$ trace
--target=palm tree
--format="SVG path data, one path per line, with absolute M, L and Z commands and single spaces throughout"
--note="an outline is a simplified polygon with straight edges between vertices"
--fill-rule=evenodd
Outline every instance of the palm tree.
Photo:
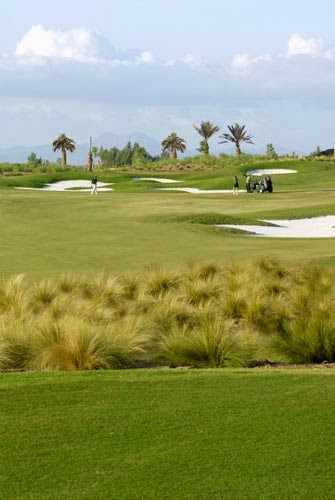
M 199 128 L 195 125 L 193 125 L 195 129 L 200 135 L 203 139 L 200 144 L 200 148 L 198 148 L 198 151 L 208 155 L 209 153 L 209 147 L 208 140 L 212 135 L 220 130 L 220 126 L 215 126 L 209 121 L 201 121 Z
M 171 157 L 174 159 L 178 158 L 177 157 L 177 151 L 184 152 L 186 149 L 186 142 L 183 138 L 178 137 L 176 133 L 171 133 L 170 135 L 161 142 L 162 146 L 162 153 L 166 152 L 167 151 L 171 153 Z
M 225 140 L 219 142 L 219 144 L 230 142 L 235 143 L 236 149 L 236 155 L 241 155 L 240 143 L 245 142 L 251 144 L 255 143 L 251 140 L 253 136 L 247 134 L 245 129 L 245 125 L 241 126 L 236 123 L 228 127 L 230 134 L 226 133 L 219 136 L 221 138 Z
M 74 140 L 68 138 L 64 133 L 59 135 L 59 137 L 55 140 L 52 142 L 53 151 L 61 150 L 61 163 L 62 167 L 66 166 L 66 151 L 74 152 L 76 148 Z

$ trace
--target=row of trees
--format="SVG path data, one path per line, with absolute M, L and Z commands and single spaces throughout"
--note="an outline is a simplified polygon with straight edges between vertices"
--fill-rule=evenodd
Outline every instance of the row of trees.
M 122 166 L 132 164 L 141 161 L 154 161 L 158 159 L 157 157 L 152 157 L 145 149 L 136 143 L 132 146 L 130 142 L 121 150 L 115 147 L 109 150 L 102 148 L 92 148 L 92 152 L 95 157 L 99 157 L 101 161 L 104 165 L 115 166 Z M 241 148 L 240 146 L 242 142 L 253 144 L 252 137 L 245 129 L 245 125 L 240 126 L 236 123 L 227 127 L 230 133 L 224 133 L 219 136 L 222 139 L 219 144 L 231 142 L 235 144 L 235 149 L 236 155 L 241 155 Z M 209 155 L 209 139 L 220 130 L 219 126 L 214 125 L 209 121 L 202 121 L 199 126 L 194 125 L 195 130 L 199 133 L 202 138 L 198 151 L 205 155 Z M 177 158 L 177 152 L 185 152 L 186 148 L 186 141 L 174 132 L 162 141 L 162 155 L 169 154 L 173 159 Z M 60 150 L 61 154 L 61 165 L 66 167 L 67 159 L 67 151 L 74 152 L 76 148 L 74 140 L 69 138 L 64 133 L 52 142 L 53 152 Z
M 219 144 L 231 142 L 235 144 L 235 151 L 236 155 L 241 155 L 241 143 L 243 142 L 251 144 L 254 144 L 252 140 L 252 136 L 248 134 L 245 128 L 245 125 L 240 125 L 236 123 L 235 124 L 228 126 L 229 133 L 224 133 L 219 136 L 222 139 Z M 209 155 L 209 139 L 220 130 L 220 127 L 213 124 L 209 121 L 202 121 L 199 126 L 194 125 L 195 130 L 199 133 L 202 138 L 198 151 L 206 155 Z M 176 133 L 172 133 L 167 138 L 162 141 L 162 152 L 168 151 L 171 155 L 172 158 L 177 158 L 177 151 L 184 152 L 186 149 L 186 142 L 183 138 L 178 137 Z
M 152 156 L 147 152 L 145 148 L 136 143 L 132 145 L 129 141 L 124 148 L 120 149 L 116 147 L 109 149 L 93 147 L 92 152 L 95 158 L 99 158 L 103 166 L 114 167 L 119 167 L 129 165 L 135 165 L 141 163 L 152 162 L 156 161 L 161 157 Z

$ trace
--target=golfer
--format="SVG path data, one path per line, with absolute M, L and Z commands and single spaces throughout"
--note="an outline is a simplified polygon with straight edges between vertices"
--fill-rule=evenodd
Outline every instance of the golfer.
M 97 178 L 98 177 L 94 176 L 91 181 L 91 195 L 95 194 L 96 195 L 98 194 L 97 187 Z
M 239 185 L 237 176 L 234 176 L 233 179 L 233 195 L 238 195 Z

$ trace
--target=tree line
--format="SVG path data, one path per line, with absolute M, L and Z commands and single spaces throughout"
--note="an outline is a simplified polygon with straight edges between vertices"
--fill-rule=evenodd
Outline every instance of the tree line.
M 123 149 L 115 147 L 108 150 L 102 147 L 98 148 L 94 147 L 89 152 L 89 158 L 93 154 L 94 157 L 99 159 L 103 166 L 113 166 L 117 167 L 139 163 L 156 161 L 165 157 L 177 158 L 177 152 L 185 152 L 187 148 L 185 139 L 178 136 L 176 132 L 173 132 L 161 142 L 162 148 L 161 156 L 151 156 L 145 149 L 136 142 L 133 146 L 129 141 Z M 229 133 L 224 133 L 219 136 L 222 139 L 219 144 L 231 142 L 235 144 L 235 155 L 241 155 L 241 142 L 253 144 L 252 136 L 246 132 L 245 125 L 240 125 L 237 123 L 228 126 Z M 213 124 L 209 121 L 202 121 L 199 126 L 194 125 L 195 129 L 202 138 L 198 151 L 205 155 L 209 155 L 209 139 L 220 130 L 219 126 Z M 68 138 L 64 133 L 52 142 L 53 152 L 60 150 L 61 154 L 61 165 L 64 167 L 67 163 L 67 151 L 71 152 L 75 151 L 75 140 Z

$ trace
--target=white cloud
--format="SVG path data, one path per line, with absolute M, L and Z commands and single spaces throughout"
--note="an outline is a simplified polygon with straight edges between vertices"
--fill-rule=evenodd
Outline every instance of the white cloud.
M 335 47 L 325 49 L 323 40 L 318 38 L 306 38 L 296 33 L 289 38 L 286 53 L 277 53 L 253 56 L 247 53 L 234 55 L 229 69 L 237 84 L 237 88 L 243 89 L 255 98 L 263 94 L 263 99 L 268 101 L 272 98 L 278 100 L 295 99 L 301 101 L 305 98 L 309 100 L 319 100 L 320 106 L 331 94 L 331 89 L 335 83 Z
M 143 65 L 154 65 L 165 67 L 173 67 L 181 64 L 192 67 L 201 67 L 204 63 L 197 55 L 187 54 L 178 61 L 174 59 L 162 60 L 155 56 L 151 51 L 138 49 L 122 50 L 116 49 L 107 37 L 98 32 L 81 28 L 69 30 L 48 30 L 39 24 L 31 27 L 18 43 L 16 47 L 14 60 L 10 56 L 3 54 L 0 61 L 1 67 L 27 67 L 46 66 L 49 62 L 74 61 L 84 64 L 100 64 L 129 67 Z
M 311 38 L 306 38 L 302 37 L 299 33 L 295 33 L 289 38 L 288 45 L 287 56 L 305 55 L 316 56 L 322 54 L 322 49 L 323 43 L 321 39 Z
M 237 72 L 242 72 L 247 71 L 257 64 L 271 61 L 271 57 L 270 55 L 266 55 L 254 57 L 250 57 L 249 54 L 245 53 L 243 54 L 238 54 L 233 57 L 231 65 L 233 70 Z
M 161 136 L 170 133 L 173 128 L 188 138 L 185 131 L 193 131 L 193 124 L 208 119 L 219 124 L 237 121 L 245 124 L 252 134 L 269 134 L 265 122 L 282 113 L 282 124 L 285 120 L 283 110 L 299 109 L 301 116 L 306 116 L 306 107 L 311 106 L 317 113 L 329 111 L 332 107 L 335 78 L 335 47 L 324 47 L 323 40 L 316 38 L 306 38 L 296 33 L 292 35 L 282 53 L 256 54 L 241 53 L 232 57 L 231 64 L 208 62 L 190 53 L 179 59 L 164 59 L 145 49 L 118 50 L 112 45 L 111 41 L 100 33 L 82 28 L 62 31 L 48 30 L 40 26 L 33 26 L 18 43 L 14 54 L 0 54 L 0 93 L 4 102 L 10 101 L 13 106 L 12 110 L 2 108 L 4 117 L 11 119 L 13 134 L 21 124 L 14 123 L 14 115 L 22 110 L 22 116 L 40 120 L 42 132 L 47 131 L 49 122 L 51 129 L 62 130 L 63 121 L 69 127 L 83 128 L 104 131 L 118 128 L 118 123 L 123 123 L 123 130 L 142 130 L 157 133 Z M 301 124 L 292 135 L 298 136 Z M 276 131 L 277 136 L 283 128 L 281 124 Z M 23 130 L 31 127 L 21 122 Z M 270 135 L 266 142 L 276 142 Z
M 60 31 L 48 30 L 39 25 L 31 27 L 18 43 L 14 55 L 0 55 L 0 91 L 3 96 L 30 98 L 74 99 L 101 102 L 108 100 L 110 104 L 141 106 L 225 105 L 243 101 L 243 105 L 281 99 L 302 99 L 304 95 L 312 98 L 329 93 L 335 81 L 335 47 L 324 50 L 322 40 L 315 38 L 305 38 L 296 32 L 289 38 L 287 51 L 283 54 L 261 54 L 251 55 L 244 53 L 233 56 L 231 64 L 211 64 L 192 54 L 187 54 L 181 59 L 161 59 L 147 49 L 117 50 L 108 39 L 100 33 L 82 28 Z
M 148 64 L 152 64 L 156 62 L 156 58 L 155 57 L 152 53 L 148 51 L 145 51 L 141 53 L 137 59 L 140 63 L 141 62 Z
M 203 60 L 199 57 L 195 55 L 191 54 L 187 54 L 182 58 L 182 62 L 183 62 L 188 65 L 196 67 L 198 66 L 199 67 L 204 65 L 204 64 Z
M 52 60 L 72 59 L 81 62 L 89 62 L 103 60 L 124 60 L 133 59 L 141 55 L 141 51 L 137 50 L 127 51 L 120 51 L 114 48 L 109 39 L 97 31 L 93 31 L 82 28 L 62 31 L 47 30 L 42 25 L 35 25 L 30 28 L 17 45 L 15 53 L 17 57 L 23 58 L 40 57 Z

